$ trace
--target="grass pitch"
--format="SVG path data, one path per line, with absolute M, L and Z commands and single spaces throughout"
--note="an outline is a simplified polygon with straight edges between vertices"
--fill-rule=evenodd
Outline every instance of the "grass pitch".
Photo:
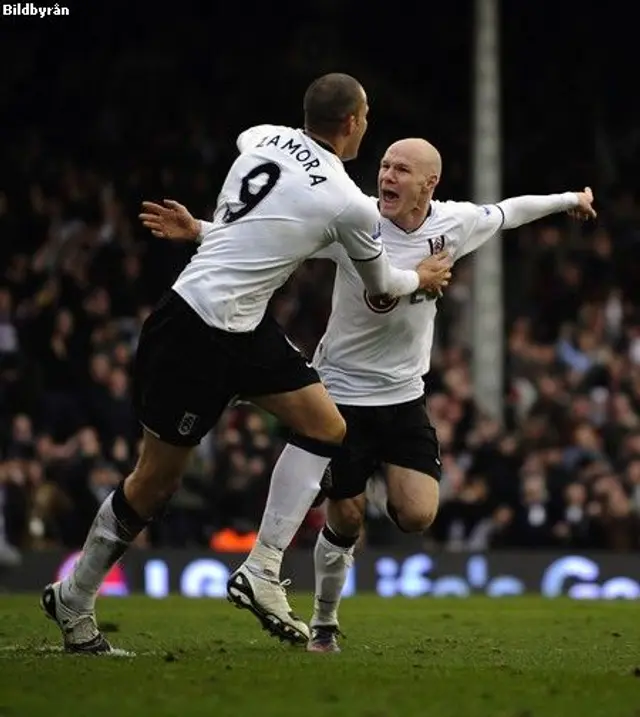
M 520 598 L 504 599 L 472 598 L 464 600 L 355 597 L 343 602 L 342 627 L 348 636 L 339 655 L 308 654 L 267 637 L 250 613 L 236 610 L 225 601 L 172 598 L 159 601 L 141 597 L 102 599 L 99 604 L 99 618 L 114 645 L 138 653 L 128 658 L 69 656 L 58 652 L 58 630 L 41 615 L 36 596 L 0 596 L 0 717 L 108 717 L 227 717 L 288 717 L 396 717 L 431 716 L 464 717 L 591 717 L 640 717 L 640 614 L 637 604 Z M 309 614 L 310 597 L 294 596 L 300 614 Z

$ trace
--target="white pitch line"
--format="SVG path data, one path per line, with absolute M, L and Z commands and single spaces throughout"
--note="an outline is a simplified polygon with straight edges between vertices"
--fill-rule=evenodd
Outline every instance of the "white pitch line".
M 14 644 L 15 645 L 0 646 L 0 659 L 8 659 L 17 654 L 36 654 L 41 655 L 64 654 L 64 650 L 62 646 L 57 645 L 29 646 Z M 140 656 L 155 656 L 161 653 L 151 651 L 138 653 L 118 648 L 113 648 L 111 652 L 105 653 L 99 653 L 93 656 L 120 658 L 130 658 Z

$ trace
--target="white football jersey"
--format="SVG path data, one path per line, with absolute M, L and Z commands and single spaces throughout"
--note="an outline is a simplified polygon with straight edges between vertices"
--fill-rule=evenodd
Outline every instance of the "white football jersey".
M 331 311 L 326 332 L 318 345 L 314 358 L 314 364 L 330 394 L 337 403 L 347 405 L 390 405 L 414 400 L 424 393 L 422 376 L 429 371 L 436 313 L 436 299 L 420 289 L 409 296 L 385 300 L 373 299 L 368 295 L 360 278 L 340 245 L 333 245 L 312 258 L 331 258 L 337 265 Z M 448 250 L 454 261 L 478 248 L 501 229 L 504 219 L 501 208 L 496 205 L 480 206 L 468 202 L 432 201 L 429 215 L 421 226 L 412 232 L 406 232 L 387 219 L 381 218 L 380 228 L 382 241 L 391 262 L 399 268 L 411 268 L 418 264 L 426 255 Z
M 367 262 L 382 253 L 382 246 L 374 233 L 378 220 L 377 209 L 348 176 L 340 159 L 330 150 L 306 135 L 303 130 L 283 126 L 259 125 L 241 134 L 238 139 L 239 156 L 230 169 L 219 196 L 214 217 L 197 252 L 172 286 L 207 324 L 232 332 L 250 332 L 260 323 L 272 295 L 307 257 L 336 241 L 340 241 L 352 259 Z

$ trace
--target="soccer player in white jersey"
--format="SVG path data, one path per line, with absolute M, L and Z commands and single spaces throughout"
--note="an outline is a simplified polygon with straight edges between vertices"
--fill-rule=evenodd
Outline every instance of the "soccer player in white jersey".
M 398 269 L 390 264 L 375 230 L 378 212 L 347 175 L 342 162 L 355 157 L 367 127 L 367 97 L 361 85 L 349 75 L 331 74 L 312 82 L 304 97 L 305 130 L 267 124 L 247 130 L 238 137 L 239 154 L 223 183 L 213 220 L 200 248 L 143 325 L 135 360 L 133 390 L 136 413 L 143 427 L 142 452 L 133 471 L 102 504 L 87 537 L 82 554 L 69 577 L 44 589 L 41 601 L 45 613 L 59 625 L 67 651 L 97 653 L 112 650 L 95 623 L 95 600 L 100 584 L 111 567 L 178 488 L 192 449 L 216 423 L 231 399 L 238 396 L 266 409 L 291 428 L 294 434 L 273 469 L 279 485 L 285 485 L 289 497 L 276 516 L 282 541 L 293 538 L 299 514 L 304 514 L 313 500 L 331 458 L 338 452 L 345 433 L 345 422 L 312 366 L 293 347 L 273 319 L 264 313 L 272 295 L 307 257 L 336 241 L 343 244 L 371 294 L 407 295 L 434 282 L 432 268 Z M 259 603 L 251 600 L 251 608 L 271 632 L 285 631 L 299 641 L 308 639 L 308 625 L 292 615 L 284 590 L 274 574 Z
M 341 246 L 332 246 L 316 254 L 314 258 L 331 258 L 337 265 L 331 313 L 327 329 L 318 346 L 313 362 L 347 422 L 347 450 L 331 462 L 331 483 L 325 490 L 329 498 L 327 522 L 315 547 L 316 591 L 308 650 L 322 652 L 338 651 L 338 607 L 347 572 L 353 561 L 353 549 L 364 519 L 366 481 L 379 468 L 385 468 L 387 487 L 387 515 L 405 532 L 424 531 L 433 521 L 437 511 L 440 468 L 438 441 L 427 417 L 422 376 L 428 372 L 433 339 L 437 292 L 419 290 L 404 298 L 372 298 Z M 426 252 L 436 255 L 445 248 L 454 262 L 479 247 L 502 229 L 511 229 L 556 212 L 569 211 L 581 218 L 595 217 L 590 190 L 553 195 L 517 197 L 484 207 L 466 202 L 443 202 L 432 199 L 441 175 L 441 159 L 434 147 L 422 139 L 404 139 L 390 146 L 381 162 L 378 181 L 381 238 L 388 254 L 397 266 L 411 266 Z M 196 239 L 201 227 L 183 206 L 172 202 L 167 209 L 150 204 L 147 224 L 157 236 Z M 279 574 L 281 550 L 259 544 L 236 575 L 251 576 L 266 571 Z M 278 526 L 271 523 L 286 500 L 282 486 L 274 476 L 260 534 L 278 537 Z M 300 512 L 298 524 L 306 517 Z
M 326 524 L 318 537 L 314 553 L 316 585 L 309 651 L 338 652 L 338 607 L 349 567 L 353 564 L 353 550 L 364 520 L 367 480 L 380 468 L 384 471 L 386 485 L 385 504 L 379 506 L 403 532 L 424 532 L 432 523 L 437 513 L 441 467 L 437 437 L 425 410 L 423 375 L 429 372 L 437 307 L 435 294 L 420 289 L 410 296 L 383 301 L 371 298 L 338 249 L 329 248 L 318 255 L 334 259 L 337 265 L 331 313 L 326 332 L 320 341 L 313 362 L 347 422 L 347 451 L 332 460 Z M 381 239 L 392 261 L 399 266 L 408 265 L 420 249 L 449 252 L 453 262 L 474 251 L 501 230 L 514 228 L 556 212 L 569 211 L 579 218 L 595 217 L 591 190 L 544 196 L 520 196 L 482 207 L 468 202 L 443 202 L 432 199 L 442 171 L 440 155 L 431 144 L 419 139 L 404 139 L 390 146 L 381 161 L 378 180 Z

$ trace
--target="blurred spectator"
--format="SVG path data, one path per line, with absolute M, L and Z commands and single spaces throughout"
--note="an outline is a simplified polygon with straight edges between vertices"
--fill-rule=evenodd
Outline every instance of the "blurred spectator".
M 470 275 L 462 263 L 452 294 L 442 301 L 443 328 L 426 381 L 430 412 L 441 443 L 444 473 L 441 488 L 441 508 L 431 538 L 450 549 L 569 547 L 636 550 L 640 502 L 640 323 L 625 297 L 629 291 L 616 272 L 615 245 L 603 229 L 570 263 L 552 262 L 566 240 L 562 229 L 541 226 L 537 281 L 545 284 L 544 293 L 531 284 L 535 310 L 514 317 L 508 332 L 508 422 L 504 428 L 481 414 L 473 400 L 468 346 L 461 340 Z M 108 256 L 120 278 L 107 289 L 84 280 L 95 272 L 90 246 L 97 235 L 86 233 L 79 218 L 72 233 L 52 219 L 42 249 L 28 262 L 16 253 L 8 264 L 0 297 L 0 348 L 2 439 L 0 544 L 22 548 L 57 544 L 78 547 L 101 499 L 133 466 L 140 434 L 130 403 L 129 372 L 140 326 L 158 292 L 142 290 L 137 282 L 147 265 L 123 246 Z M 216 545 L 216 540 L 252 541 L 265 500 L 270 472 L 283 442 L 274 419 L 244 404 L 233 406 L 197 452 L 165 519 L 148 530 L 147 541 L 170 546 Z M 332 266 L 316 260 L 303 267 L 274 298 L 271 309 L 296 342 L 311 352 L 322 332 L 330 303 Z M 82 237 L 73 264 L 65 264 L 53 244 L 72 249 L 75 235 Z M 312 512 L 297 541 L 306 545 L 323 515 Z M 393 541 L 393 532 L 377 527 L 372 514 L 370 541 Z M 547 294 L 562 302 L 561 316 L 548 305 L 554 320 L 543 312 Z M 109 245 L 119 241 L 115 219 L 109 224 Z M 104 245 L 94 255 L 106 262 Z M 98 271 L 109 285 L 110 274 Z

